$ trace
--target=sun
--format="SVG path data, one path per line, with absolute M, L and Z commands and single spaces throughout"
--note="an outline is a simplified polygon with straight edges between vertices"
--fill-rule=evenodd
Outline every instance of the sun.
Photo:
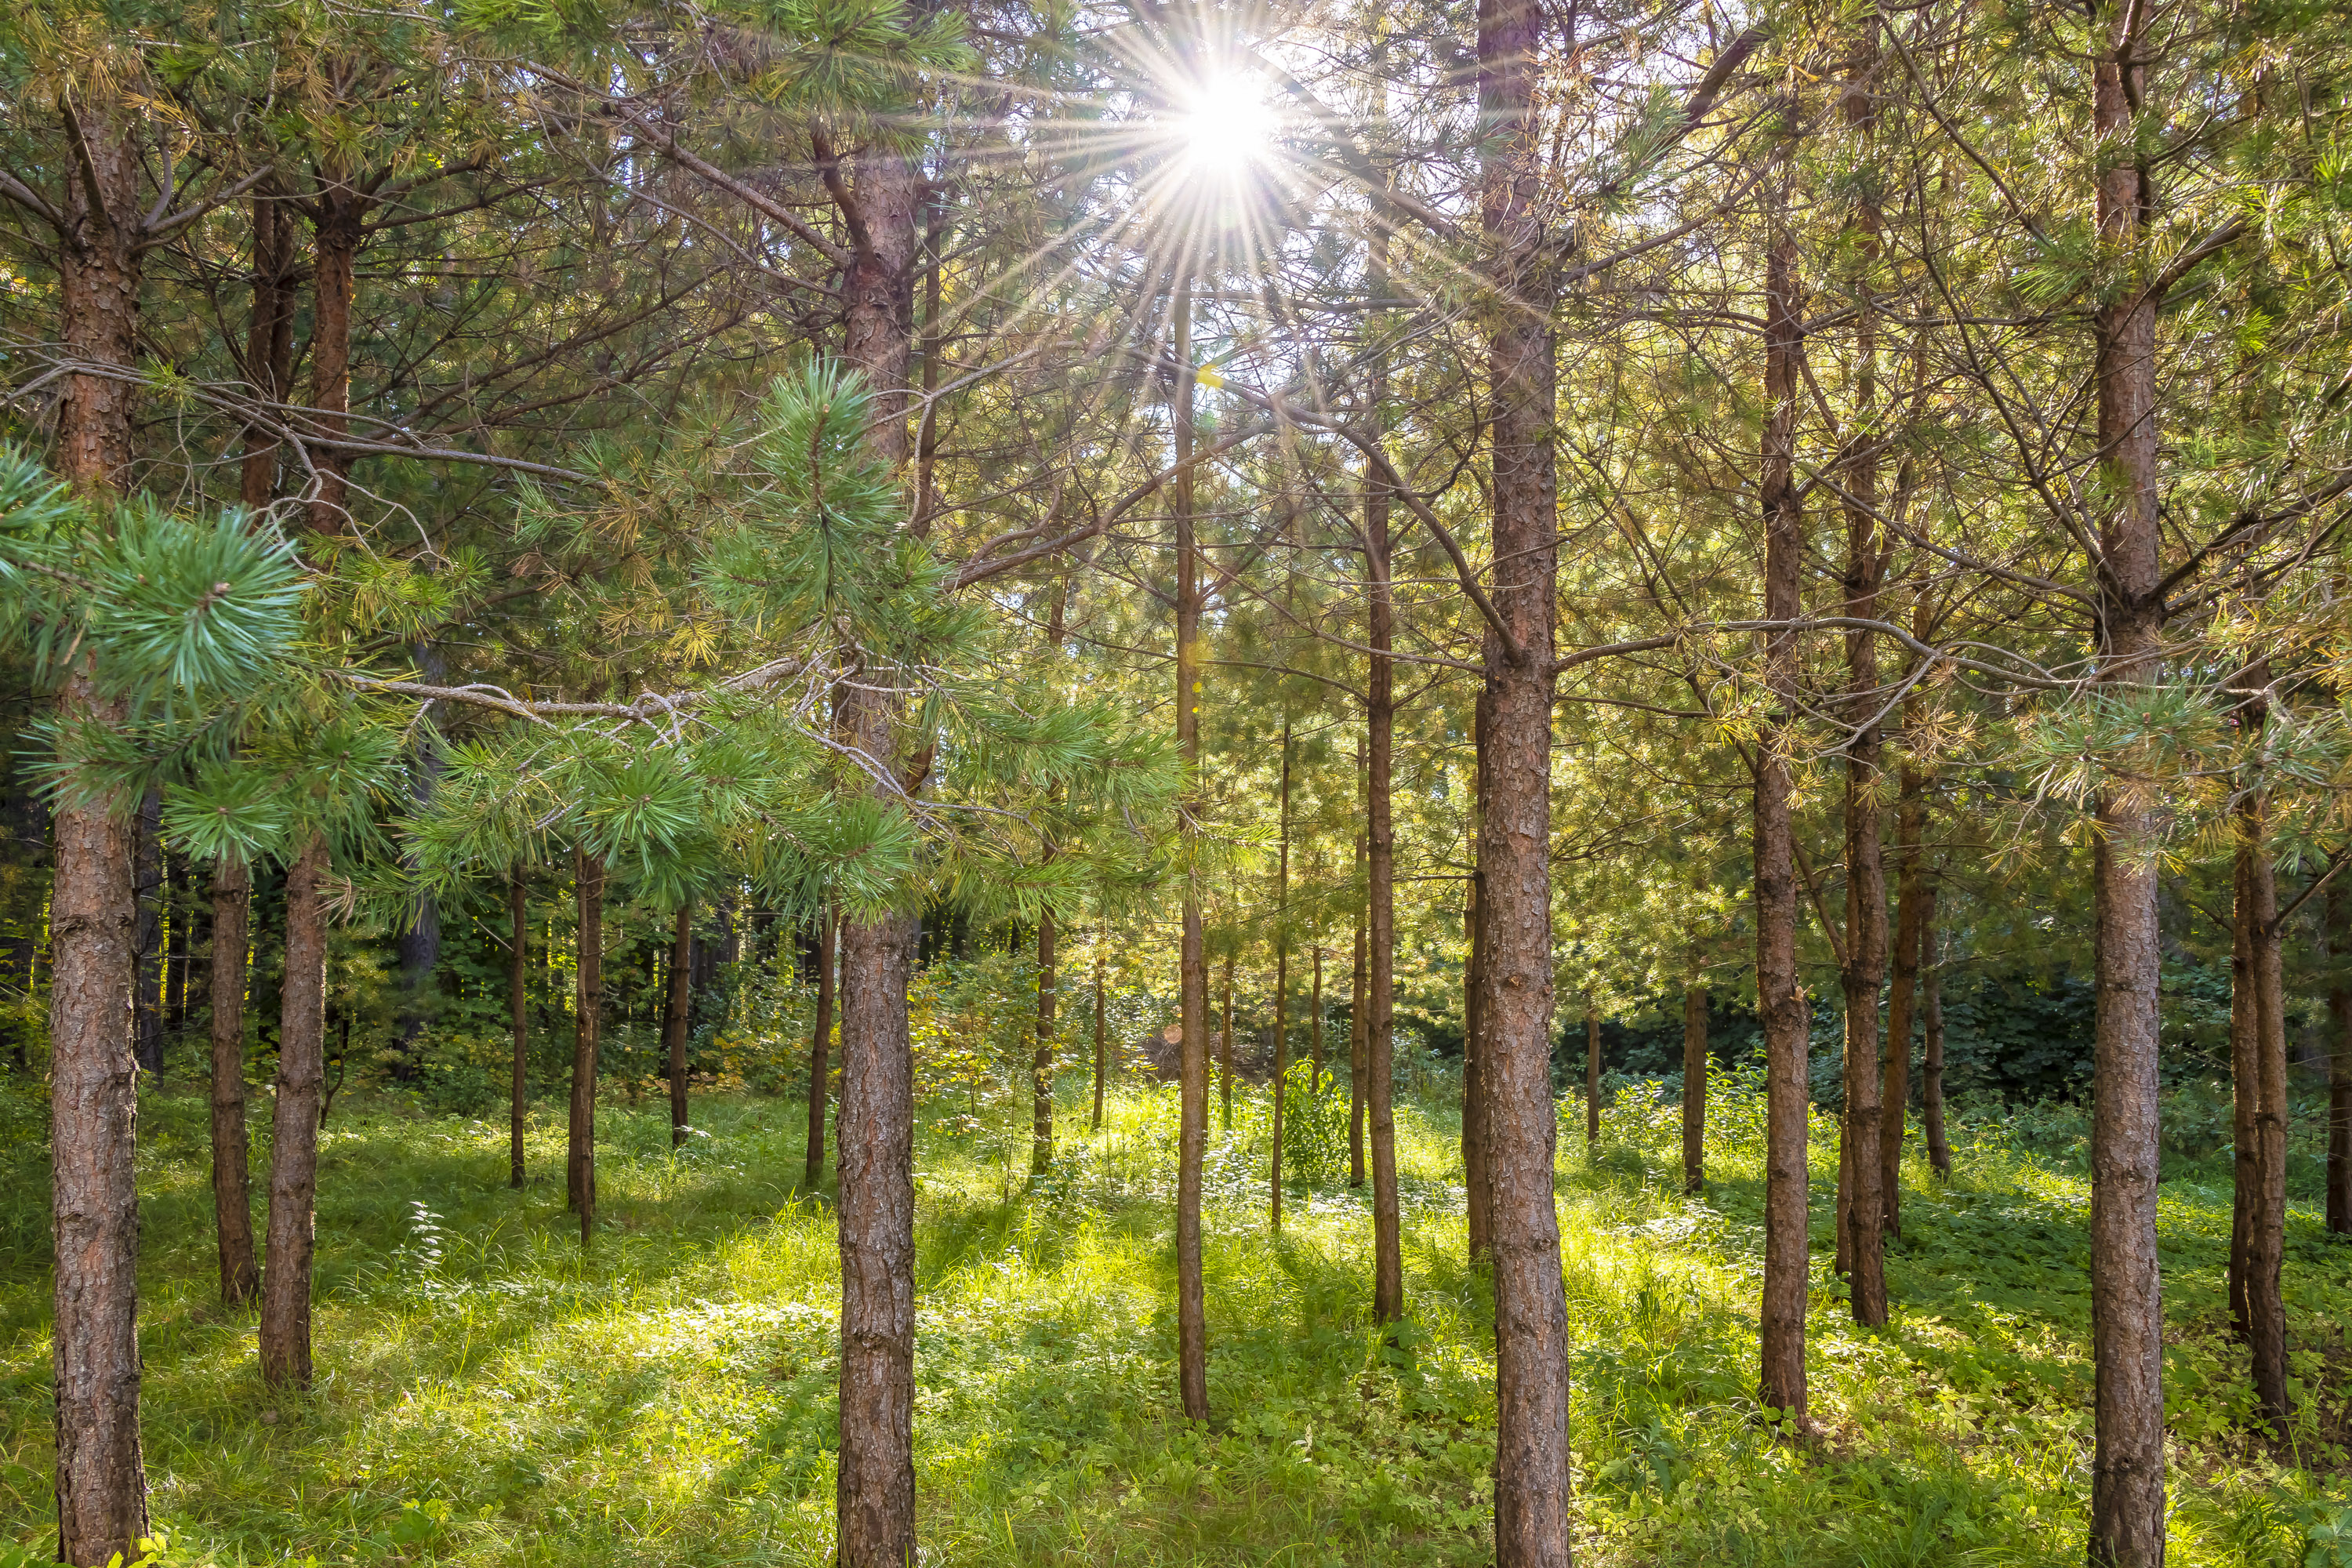
M 1275 114 L 1260 95 L 1256 84 L 1238 75 L 1210 78 L 1188 97 L 1178 128 L 1187 162 L 1203 174 L 1235 174 L 1268 153 L 1276 125 Z

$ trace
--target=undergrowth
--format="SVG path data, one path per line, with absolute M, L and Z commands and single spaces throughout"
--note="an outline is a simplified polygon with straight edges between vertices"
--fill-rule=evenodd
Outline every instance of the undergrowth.
M 216 1305 L 202 1100 L 185 1087 L 142 1098 L 142 1330 L 146 1458 L 170 1563 L 821 1564 L 830 1560 L 837 1268 L 826 1194 L 800 1191 L 802 1108 L 747 1094 L 698 1098 L 694 1139 L 673 1155 L 663 1107 L 612 1104 L 601 1111 L 601 1228 L 584 1258 L 562 1212 L 560 1106 L 534 1116 L 528 1186 L 508 1190 L 504 1128 L 361 1099 L 338 1104 L 322 1139 L 315 1391 L 300 1398 L 262 1392 L 248 1316 Z M 1471 1564 L 1491 1560 L 1492 1320 L 1481 1278 L 1464 1265 L 1456 1125 L 1441 1105 L 1399 1112 L 1410 1325 L 1387 1342 L 1368 1327 L 1369 1206 L 1337 1179 L 1293 1185 L 1278 1240 L 1265 1228 L 1264 1117 L 1248 1093 L 1209 1161 L 1210 1429 L 1188 1429 L 1176 1412 L 1171 1200 L 1171 1091 L 1139 1087 L 1112 1096 L 1108 1127 L 1090 1135 L 1076 1095 L 1064 1104 L 1059 1168 L 1037 1184 L 952 1116 L 919 1138 L 918 1447 L 926 1562 L 959 1564 Z M 2082 1561 L 2090 1451 L 2084 1123 L 2074 1110 L 1964 1116 L 1948 1188 L 1913 1163 L 1887 1267 L 1895 1321 L 1877 1333 L 1853 1329 L 1826 1258 L 1834 1130 L 1816 1121 L 1811 1380 L 1821 1440 L 1801 1449 L 1776 1442 L 1755 1400 L 1761 1108 L 1748 1083 L 1717 1085 L 1707 1194 L 1683 1196 L 1673 1110 L 1637 1087 L 1620 1096 L 1593 1152 L 1564 1118 L 1559 1184 L 1571 1334 L 1580 1552 L 1585 1563 L 2070 1564 Z M 2169 1157 L 2162 1205 L 2176 1563 L 2352 1568 L 2344 1441 L 2352 1250 L 2322 1233 L 2306 1170 L 2289 1222 L 2287 1292 L 2303 1416 L 2285 1445 L 2249 1438 L 2245 1358 L 2226 1335 L 2227 1155 L 2192 1145 Z M 5 1099 L 6 1186 L 0 1212 L 0 1541 L 45 1562 L 50 1537 L 46 1147 L 34 1090 Z

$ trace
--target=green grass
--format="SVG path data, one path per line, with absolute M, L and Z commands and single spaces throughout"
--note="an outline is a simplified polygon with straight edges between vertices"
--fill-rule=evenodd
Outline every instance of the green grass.
M 826 1196 L 798 1192 L 803 1111 L 792 1101 L 737 1096 L 697 1100 L 698 1138 L 673 1158 L 659 1105 L 602 1111 L 604 1225 L 584 1260 L 562 1211 L 557 1107 L 536 1118 L 530 1186 L 507 1190 L 503 1128 L 360 1099 L 339 1105 L 322 1141 L 315 1392 L 292 1399 L 259 1388 L 250 1319 L 216 1306 L 200 1101 L 183 1089 L 142 1103 L 146 1460 L 173 1563 L 823 1564 L 831 1534 L 836 1264 Z M 1189 1431 L 1175 1415 L 1168 1094 L 1141 1089 L 1115 1098 L 1112 1126 L 1090 1142 L 1067 1104 L 1062 1173 L 1025 1193 L 995 1155 L 934 1128 L 920 1142 L 918 1448 L 926 1562 L 959 1564 L 1467 1564 L 1490 1560 L 1492 1322 L 1480 1280 L 1465 1267 L 1454 1125 L 1440 1107 L 1407 1107 L 1401 1119 L 1411 1331 L 1401 1352 L 1368 1331 L 1369 1210 L 1342 1188 L 1294 1189 L 1279 1242 L 1265 1234 L 1261 1166 L 1246 1131 L 1212 1159 L 1208 1260 L 1213 1430 Z M 1759 1252 L 1759 1107 L 1721 1093 L 1707 1200 L 1680 1196 L 1670 1111 L 1621 1108 L 1591 1163 L 1571 1121 L 1560 1158 L 1581 1553 L 1586 1563 L 1991 1564 L 2080 1562 L 2089 1463 L 2085 1183 L 2069 1113 L 1983 1121 L 1948 1191 L 1908 1173 L 1906 1239 L 1890 1250 L 1891 1327 L 1855 1331 L 1827 1265 L 1827 1188 L 1817 1185 L 1811 1380 L 1823 1440 L 1801 1452 L 1772 1441 L 1752 1396 Z M 2164 1206 L 2177 1563 L 2301 1563 L 2311 1528 L 2342 1499 L 2343 1326 L 2352 1310 L 2352 1259 L 2299 1204 L 2290 1223 L 2288 1288 L 2306 1417 L 2287 1450 L 2246 1439 L 2243 1357 L 2226 1340 L 2221 1279 L 2230 1213 L 2225 1164 L 2179 1160 Z M 44 1555 L 49 1542 L 46 1156 L 37 1090 L 20 1087 L 5 1102 L 7 1185 L 0 1211 L 0 1536 Z M 1833 1174 L 1823 1123 L 1816 1124 L 1816 1181 Z

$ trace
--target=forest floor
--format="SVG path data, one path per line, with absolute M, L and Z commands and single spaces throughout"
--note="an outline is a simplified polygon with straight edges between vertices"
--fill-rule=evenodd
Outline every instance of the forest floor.
M 801 1194 L 803 1108 L 751 1095 L 697 1098 L 697 1136 L 673 1156 L 658 1102 L 603 1110 L 602 1226 L 586 1258 L 562 1208 L 561 1107 L 538 1108 L 526 1188 L 507 1188 L 504 1126 L 347 1097 L 323 1132 L 314 1393 L 271 1396 L 257 1383 L 251 1318 L 216 1304 L 202 1100 L 189 1086 L 142 1098 L 144 1445 L 167 1563 L 824 1564 L 832 1534 L 836 1261 L 825 1196 Z M 1255 1106 L 1212 1161 L 1207 1283 L 1213 1427 L 1191 1431 L 1175 1416 L 1168 1091 L 1119 1092 L 1099 1135 L 1066 1102 L 1060 1173 L 1034 1189 L 954 1118 L 919 1140 L 918 1453 L 926 1562 L 945 1564 L 1470 1564 L 1491 1560 L 1492 1322 L 1479 1278 L 1465 1268 L 1455 1125 L 1435 1104 L 1401 1109 L 1410 1331 L 1388 1349 L 1368 1329 L 1369 1206 L 1340 1183 L 1292 1190 L 1281 1239 L 1267 1236 Z M 2064 1110 L 1965 1121 L 1949 1188 L 1914 1166 L 1888 1267 L 1895 1321 L 1876 1333 L 1853 1329 L 1828 1261 L 1832 1134 L 1816 1121 L 1811 1387 L 1823 1440 L 1801 1450 L 1775 1442 L 1755 1403 L 1760 1106 L 1727 1084 L 1717 1096 L 1709 1195 L 1682 1196 L 1672 1110 L 1621 1101 L 1593 1157 L 1567 1121 L 1560 1163 L 1583 1563 L 2074 1564 L 2082 1561 L 2090 1436 L 2082 1120 Z M 2305 1415 L 2290 1447 L 2245 1439 L 2244 1358 L 2228 1342 L 2221 1283 L 2230 1212 L 2227 1163 L 2206 1147 L 2170 1161 L 2162 1201 L 2175 1563 L 2346 1567 L 2332 1537 L 2344 1503 L 2352 1256 L 2299 1200 L 2290 1221 L 2287 1287 Z M 37 1086 L 0 1094 L 0 1562 L 47 1563 L 50 1542 L 46 1149 Z M 2210 1095 L 2174 1117 L 2211 1143 Z

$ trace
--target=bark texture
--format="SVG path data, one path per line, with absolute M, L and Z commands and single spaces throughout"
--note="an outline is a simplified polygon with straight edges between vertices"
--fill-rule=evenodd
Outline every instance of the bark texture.
M 2112 771 L 2095 802 L 2095 917 L 2096 1010 L 2093 1097 L 2091 1245 L 2095 1434 L 2088 1556 L 2095 1568 L 2158 1568 L 2165 1555 L 2161 1286 L 2158 1255 L 2159 947 L 2153 797 L 2143 781 Z M 2099 636 L 2097 680 L 2109 696 L 2126 697 L 2158 680 L 2163 616 L 2156 387 L 2157 299 L 2128 280 L 2095 316 L 2097 425 L 2105 502 L 2095 574 Z M 2149 184 L 2135 159 L 2133 130 L 2146 85 L 2138 8 L 2103 0 L 2092 11 L 2097 229 L 2103 247 L 2117 256 L 2137 257 L 2148 215 Z
M 1206 1331 L 1200 1207 L 1207 1128 L 1207 977 L 1199 874 L 1193 857 L 1188 854 L 1180 957 L 1180 1135 L 1177 1230 L 1178 1268 L 1179 1383 L 1182 1411 L 1189 1420 L 1209 1420 L 1205 1370 Z M 1203 804 L 1197 791 L 1201 759 L 1199 727 L 1205 675 L 1201 625 L 1202 605 L 1194 520 L 1193 447 L 1193 376 L 1180 375 L 1175 408 L 1176 668 L 1179 752 L 1188 780 L 1188 797 L 1182 808 L 1189 849 L 1197 834 Z M 1177 289 L 1173 323 L 1174 356 L 1180 366 L 1191 366 L 1192 290 L 1189 276 Z M 1223 1042 L 1230 1095 L 1230 1005 Z
M 312 1381 L 311 1289 L 318 1131 L 323 1113 L 327 918 L 322 885 L 331 866 L 327 840 L 313 831 L 287 871 L 285 889 L 287 931 L 259 1341 L 259 1361 L 265 1385 L 307 1389 Z
M 575 848 L 574 877 L 578 941 L 576 958 L 574 1040 L 568 1107 L 566 1182 L 567 1205 L 579 1215 L 581 1243 L 584 1249 L 592 1236 L 596 1197 L 593 1149 L 596 1084 L 601 1030 L 603 938 L 602 921 L 606 868 L 602 859 Z
M 1758 995 L 1767 1057 L 1765 1260 L 1761 1310 L 1761 1399 L 1800 1432 L 1808 1425 L 1805 1351 L 1808 1261 L 1808 1013 L 1796 966 L 1797 898 L 1789 760 L 1799 699 L 1797 634 L 1790 628 L 1765 632 L 1765 676 L 1774 709 L 1756 752 L 1754 860 Z M 1790 622 L 1801 614 L 1801 504 L 1794 476 L 1794 427 L 1802 342 L 1794 242 L 1783 226 L 1775 234 L 1767 260 L 1766 392 L 1770 405 L 1761 456 L 1761 498 L 1765 524 L 1764 615 L 1768 621 Z
M 845 1568 L 908 1568 L 916 1555 L 912 1416 L 915 1311 L 911 1053 L 906 998 L 920 926 L 909 917 L 870 922 L 844 921 L 839 940 L 843 965 L 861 978 L 845 994 L 842 1018 L 843 1099 L 836 1131 L 839 1147 L 839 1245 L 842 1271 L 841 1445 L 837 1482 L 838 1562 Z
M 1366 811 L 1367 932 L 1365 1115 L 1373 1193 L 1374 1247 L 1373 1315 L 1382 1326 L 1402 1320 L 1404 1309 L 1391 1079 L 1394 985 L 1394 833 L 1391 795 L 1394 710 L 1392 658 L 1393 613 L 1390 528 L 1391 499 L 1378 480 L 1368 484 L 1365 506 L 1368 621 Z
M 242 1306 L 254 1300 L 258 1289 L 250 1202 L 248 1138 L 246 1119 L 244 1001 L 248 946 L 250 874 L 242 861 L 224 860 L 216 867 L 212 882 L 212 951 L 210 982 L 210 1145 L 221 1297 L 225 1305 Z
M 1497 299 L 1488 326 L 1495 607 L 1503 627 L 1488 626 L 1482 652 L 1486 791 L 1477 845 L 1481 884 L 1485 1116 L 1497 1352 L 1496 1561 L 1499 1568 L 1564 1568 L 1570 1560 L 1567 1322 L 1554 1184 L 1557 1121 L 1549 1075 L 1553 995 L 1549 906 L 1549 796 L 1558 561 L 1553 310 L 1558 289 L 1554 247 L 1539 197 L 1544 184 L 1543 120 L 1536 100 L 1538 60 L 1549 17 L 1539 0 L 1481 0 L 1477 47 L 1483 141 L 1480 209 Z

